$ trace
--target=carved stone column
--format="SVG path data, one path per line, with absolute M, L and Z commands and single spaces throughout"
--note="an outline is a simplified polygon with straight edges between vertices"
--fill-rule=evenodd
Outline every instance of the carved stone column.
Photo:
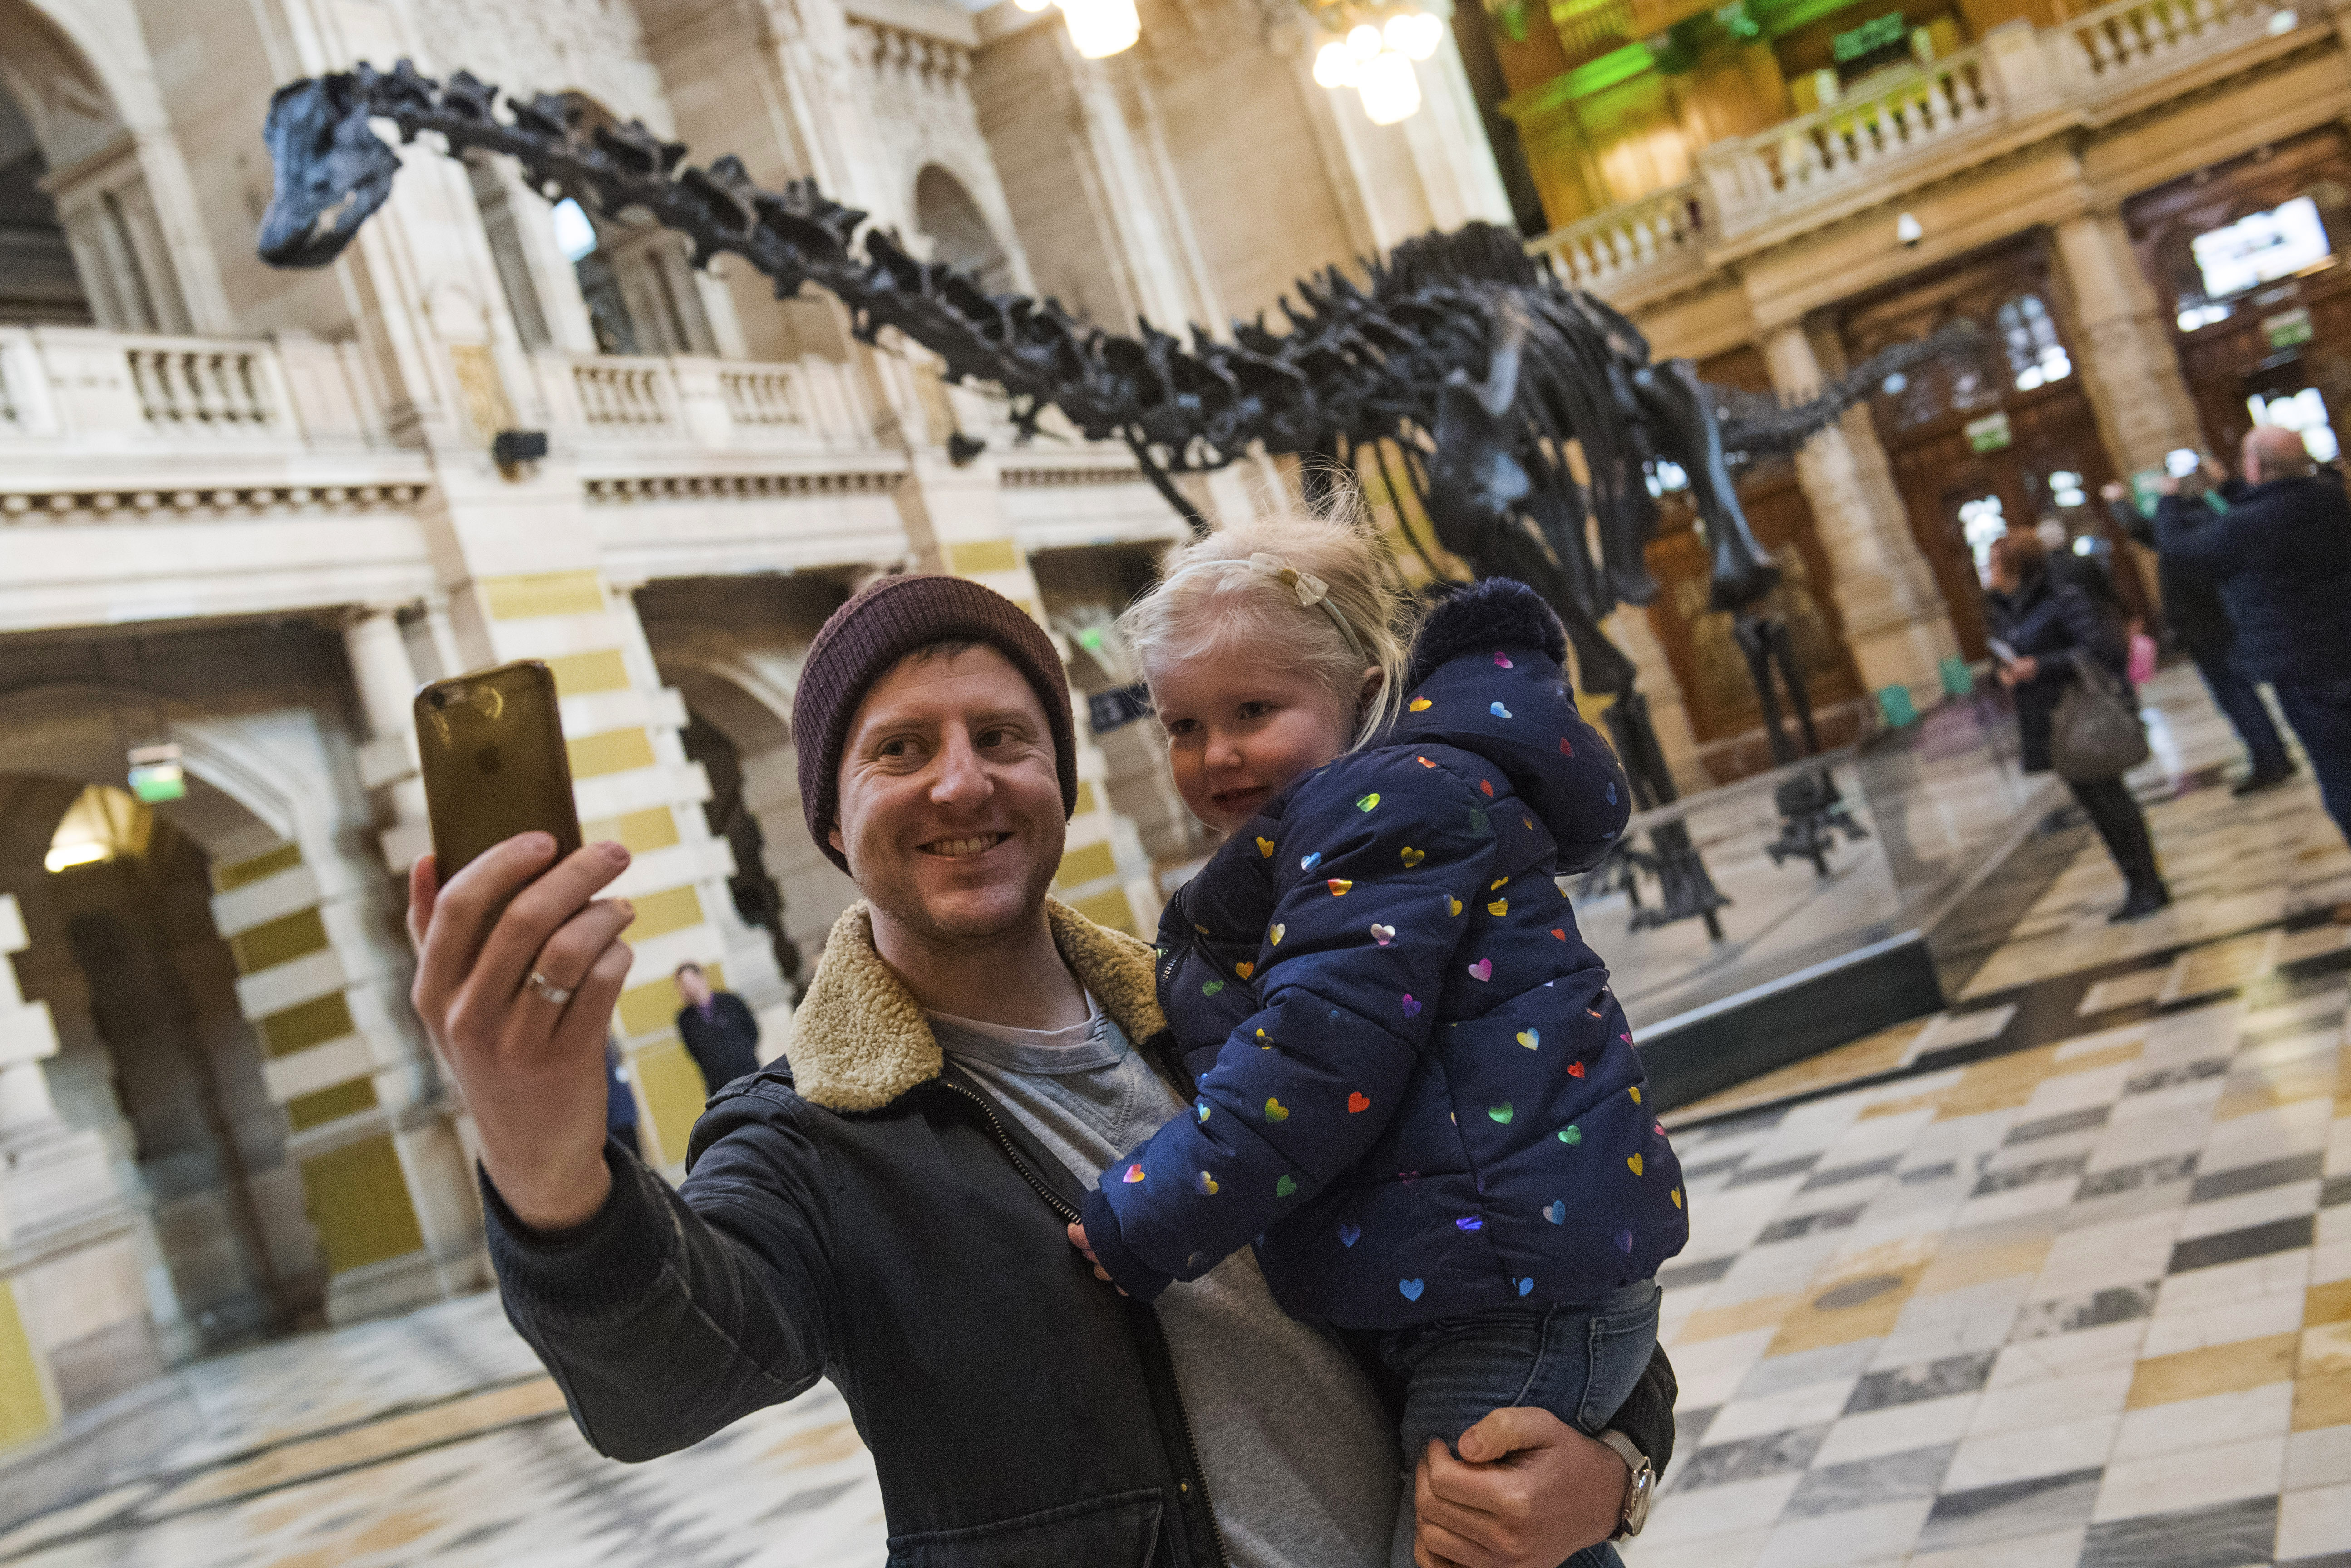
M 1957 640 L 1930 570 L 1911 534 L 1904 505 L 1865 409 L 1855 408 L 1802 446 L 1795 461 L 1799 484 L 1813 513 L 1821 542 L 1832 564 L 1834 595 L 1847 642 L 1865 684 L 1874 690 L 1897 685 L 1926 700 L 1940 689 L 1939 660 L 1957 652 Z M 1800 321 L 1771 330 L 1763 346 L 1773 384 L 1783 392 L 1801 397 L 1816 392 L 1826 377 L 1810 334 Z
M 28 946 L 15 896 L 0 893 L 0 1453 L 42 1435 L 66 1417 L 105 1402 L 163 1370 L 141 1273 L 134 1222 L 111 1174 L 105 1139 L 96 1131 L 69 1128 L 56 1114 L 42 1064 L 58 1047 L 47 1005 L 22 999 L 8 956 Z M 46 1477 L 12 1474 L 10 1483 L 42 1491 Z
M 2163 311 L 2137 261 L 2118 214 L 2104 212 L 2081 214 L 2055 225 L 2055 251 L 2068 287 L 2080 340 L 2081 362 L 2077 368 L 2111 454 L 2125 473 L 2160 465 L 2168 451 L 2203 445 L 2200 422 L 2179 364 Z
M 345 649 L 371 736 L 359 755 L 361 780 L 370 790 L 383 790 L 392 818 L 382 835 L 386 858 L 394 873 L 403 873 L 431 846 L 411 708 L 418 680 L 393 607 L 370 606 L 355 612 L 344 630 Z

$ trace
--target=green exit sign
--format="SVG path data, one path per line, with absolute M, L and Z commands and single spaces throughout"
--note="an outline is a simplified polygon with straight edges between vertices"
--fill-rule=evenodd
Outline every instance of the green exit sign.
M 1905 16 L 1898 12 L 1876 18 L 1832 38 L 1832 56 L 1838 64 L 1847 63 L 1881 49 L 1905 42 L 1908 30 Z

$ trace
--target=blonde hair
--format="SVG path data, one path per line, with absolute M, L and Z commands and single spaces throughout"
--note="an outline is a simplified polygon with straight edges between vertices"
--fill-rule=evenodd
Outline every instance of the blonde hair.
M 1149 680 L 1171 662 L 1238 639 L 1266 661 L 1317 674 L 1337 702 L 1358 712 L 1350 748 L 1362 747 L 1386 727 L 1401 706 L 1409 655 L 1405 601 L 1368 528 L 1336 507 L 1329 513 L 1299 511 L 1229 524 L 1170 553 L 1162 565 L 1160 580 L 1123 613 L 1117 625 Z M 1366 700 L 1361 694 L 1366 670 L 1374 667 L 1382 674 L 1377 690 Z

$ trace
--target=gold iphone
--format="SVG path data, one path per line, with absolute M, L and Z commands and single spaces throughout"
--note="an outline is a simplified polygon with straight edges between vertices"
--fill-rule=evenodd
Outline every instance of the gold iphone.
M 422 687 L 414 701 L 414 713 L 438 881 L 444 885 L 475 857 L 517 833 L 537 830 L 554 835 L 559 860 L 580 847 L 581 841 L 553 676 L 546 663 L 525 659 L 437 681 Z

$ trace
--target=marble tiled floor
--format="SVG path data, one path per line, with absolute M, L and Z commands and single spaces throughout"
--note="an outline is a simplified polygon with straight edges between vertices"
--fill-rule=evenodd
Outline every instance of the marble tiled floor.
M 504 1320 L 495 1296 L 482 1294 L 385 1322 L 289 1341 L 187 1369 L 206 1429 L 148 1473 L 0 1536 L 0 1563 L 61 1568 L 370 1568 L 423 1563 L 472 1568 L 873 1568 L 883 1534 L 879 1485 L 836 1391 L 823 1384 L 789 1406 L 763 1411 L 689 1451 L 635 1467 L 600 1458 L 575 1432 L 558 1391 Z
M 2095 842 L 2076 852 L 1966 980 L 1952 1008 L 1679 1113 L 1694 1240 L 1667 1270 L 1663 1333 L 1682 1378 L 1682 1441 L 1648 1532 L 1625 1553 L 1632 1568 L 2351 1568 L 2351 1051 L 2344 1039 L 2351 934 L 2325 913 L 2351 894 L 2351 857 L 2304 783 L 2241 803 L 2219 786 L 2230 743 L 2192 687 L 2165 677 L 2160 757 L 2139 779 L 2180 905 L 2137 927 L 2105 925 L 2120 884 Z M 669 1459 L 621 1468 L 595 1457 L 489 1296 L 198 1364 L 183 1374 L 205 1419 L 202 1436 L 91 1500 L 0 1534 L 0 1563 L 55 1568 L 390 1568 L 391 1564 L 869 1568 L 882 1558 L 880 1492 L 837 1395 L 826 1385 Z
M 1682 1378 L 1682 1444 L 1650 1530 L 1626 1556 L 1633 1568 L 1823 1568 L 1875 1563 L 2131 1568 L 2351 1567 L 2351 1061 L 2344 1052 L 2346 957 L 2331 925 L 2327 952 L 2272 969 L 2251 988 L 2114 1024 L 2092 1016 L 2075 1036 L 1935 1073 L 1715 1123 L 1677 1134 L 1691 1197 L 1693 1245 L 1668 1268 L 1663 1333 Z M 2169 981 L 2178 959 L 2148 966 Z

